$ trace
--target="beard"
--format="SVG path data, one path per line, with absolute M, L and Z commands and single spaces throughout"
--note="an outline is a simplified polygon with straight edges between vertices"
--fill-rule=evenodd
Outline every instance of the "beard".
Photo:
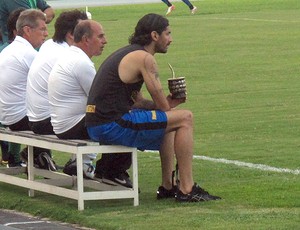
M 158 53 L 167 53 L 169 45 L 170 44 L 166 45 L 158 44 L 155 46 L 155 52 Z

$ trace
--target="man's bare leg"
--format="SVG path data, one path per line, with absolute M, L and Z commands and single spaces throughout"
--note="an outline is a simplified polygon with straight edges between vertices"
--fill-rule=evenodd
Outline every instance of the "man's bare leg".
M 194 184 L 192 172 L 193 147 L 193 115 L 191 111 L 185 110 L 174 110 L 166 112 L 168 120 L 167 132 L 175 131 L 174 145 L 175 153 L 179 168 L 180 189 L 184 194 L 190 193 Z
M 162 186 L 168 190 L 172 189 L 172 172 L 174 169 L 174 158 L 175 160 L 174 144 L 175 132 L 168 132 L 170 133 L 166 133 L 162 142 L 160 150 L 161 167 L 162 171 Z

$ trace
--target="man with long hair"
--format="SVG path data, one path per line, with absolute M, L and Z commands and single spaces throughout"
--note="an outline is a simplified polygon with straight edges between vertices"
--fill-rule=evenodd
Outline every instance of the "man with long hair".
M 112 144 L 136 147 L 140 150 L 159 150 L 161 159 L 162 175 L 162 183 L 157 192 L 157 198 L 175 198 L 180 202 L 195 202 L 221 199 L 219 197 L 211 195 L 194 182 L 192 172 L 193 146 L 193 114 L 190 110 L 174 109 L 180 104 L 185 102 L 185 98 L 175 99 L 170 95 L 165 96 L 159 76 L 157 64 L 154 55 L 158 53 L 166 53 L 172 41 L 171 32 L 168 21 L 165 17 L 155 14 L 147 14 L 138 21 L 135 30 L 129 41 L 130 45 L 124 47 L 111 54 L 101 65 L 95 77 L 89 93 L 86 111 L 86 123 L 89 135 L 94 140 L 104 144 Z M 179 170 L 179 179 L 180 183 L 174 184 L 172 174 L 174 167 L 174 155 L 177 159 Z M 140 91 L 144 83 L 152 100 L 145 99 Z

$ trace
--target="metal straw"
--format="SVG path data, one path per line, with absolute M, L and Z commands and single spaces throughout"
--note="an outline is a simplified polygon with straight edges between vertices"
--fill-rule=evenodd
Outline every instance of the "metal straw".
M 174 80 L 175 76 L 175 73 L 173 68 L 170 63 L 168 63 L 170 69 L 171 69 L 172 73 L 172 77 Z

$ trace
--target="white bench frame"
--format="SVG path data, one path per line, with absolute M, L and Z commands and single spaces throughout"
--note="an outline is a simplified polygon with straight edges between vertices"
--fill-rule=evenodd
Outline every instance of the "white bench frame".
M 27 171 L 28 175 L 27 179 L 21 178 L 14 174 L 26 172 L 26 168 L 21 169 L 0 167 L 0 181 L 29 189 L 29 196 L 33 198 L 35 190 L 60 196 L 77 200 L 78 202 L 78 210 L 84 210 L 84 200 L 99 200 L 114 199 L 133 198 L 133 206 L 139 206 L 138 180 L 137 149 L 132 147 L 109 145 L 101 145 L 96 142 L 84 140 L 63 140 L 59 139 L 54 135 L 37 135 L 30 131 L 11 131 L 8 129 L 0 128 L 0 140 L 5 141 L 22 144 L 28 146 L 28 160 Z M 122 186 L 114 186 L 105 184 L 95 180 L 89 180 L 83 178 L 82 160 L 83 154 L 96 153 L 121 153 L 128 152 L 132 153 L 132 175 L 133 189 Z M 77 176 L 70 176 L 62 173 L 39 169 L 34 167 L 33 162 L 33 147 L 39 147 L 52 150 L 56 150 L 65 153 L 71 153 L 75 155 L 77 160 Z M 88 191 L 85 191 L 85 187 L 92 188 Z M 37 175 L 47 179 L 36 178 Z M 68 186 L 72 188 L 61 187 L 63 186 Z

